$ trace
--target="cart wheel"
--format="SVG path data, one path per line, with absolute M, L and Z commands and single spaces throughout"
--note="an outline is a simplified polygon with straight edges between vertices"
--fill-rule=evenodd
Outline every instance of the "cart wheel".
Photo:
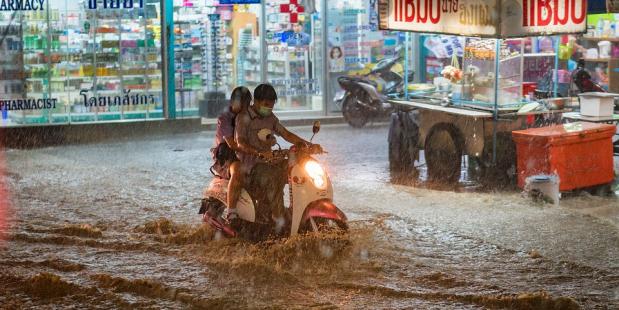
M 392 180 L 396 183 L 408 183 L 417 179 L 419 174 L 414 162 L 418 159 L 419 148 L 418 145 L 419 130 L 418 126 L 408 119 L 408 112 L 392 113 L 389 135 L 389 164 Z
M 596 196 L 602 197 L 606 197 L 611 196 L 614 194 L 612 186 L 612 184 L 603 184 L 605 185 L 601 185 L 591 188 L 590 193 Z
M 516 147 L 510 132 L 499 132 L 497 135 L 496 146 L 497 152 L 496 164 L 493 164 L 493 152 L 492 139 L 487 139 L 483 151 L 481 161 L 481 171 L 480 180 L 485 187 L 504 188 L 515 183 L 516 165 Z
M 398 173 L 401 169 L 403 164 L 402 151 L 403 148 L 402 143 L 404 142 L 402 133 L 403 129 L 400 121 L 398 113 L 393 113 L 391 116 L 389 132 L 388 140 L 389 148 L 388 146 L 389 156 L 389 166 L 391 174 Z
M 463 147 L 464 144 L 461 136 L 454 125 L 442 123 L 433 127 L 426 139 L 424 148 L 428 171 L 428 180 L 434 182 L 438 182 L 455 183 L 459 181 L 461 174 L 461 170 Z

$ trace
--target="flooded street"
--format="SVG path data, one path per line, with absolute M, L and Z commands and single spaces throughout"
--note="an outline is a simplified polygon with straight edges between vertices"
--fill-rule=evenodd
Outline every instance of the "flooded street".
M 198 212 L 202 189 L 210 180 L 212 132 L 156 137 L 146 139 L 26 150 L 7 150 L 4 155 L 12 204 L 12 224 L 0 254 L 0 308 L 93 308 L 230 309 L 234 308 L 325 309 L 487 309 L 619 309 L 619 198 L 576 193 L 562 200 L 560 206 L 541 205 L 513 190 L 489 193 L 441 191 L 390 184 L 387 157 L 387 127 L 378 125 L 356 131 L 346 126 L 325 126 L 314 140 L 330 153 L 319 157 L 333 179 L 335 202 L 350 218 L 349 235 L 310 235 L 256 244 L 238 240 L 223 240 L 202 224 Z M 311 136 L 311 128 L 293 128 L 304 137 Z

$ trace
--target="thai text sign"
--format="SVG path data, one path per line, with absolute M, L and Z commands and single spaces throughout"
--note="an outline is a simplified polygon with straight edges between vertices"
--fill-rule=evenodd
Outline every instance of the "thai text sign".
M 511 1 L 503 1 L 501 19 L 501 36 L 509 37 L 524 36 L 535 34 L 570 33 L 580 33 L 586 31 L 587 0 L 513 0 Z
M 379 4 L 380 22 L 381 29 L 398 30 L 431 33 L 439 33 L 474 36 L 493 37 L 517 37 L 541 34 L 566 33 L 578 33 L 586 31 L 586 20 L 587 0 L 380 0 Z

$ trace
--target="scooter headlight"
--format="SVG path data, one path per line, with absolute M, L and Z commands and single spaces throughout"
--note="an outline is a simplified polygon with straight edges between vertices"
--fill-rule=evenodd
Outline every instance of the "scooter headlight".
M 326 189 L 327 183 L 327 177 L 325 172 L 321 165 L 317 161 L 310 160 L 305 163 L 304 167 L 306 172 L 309 176 L 316 187 L 320 189 Z

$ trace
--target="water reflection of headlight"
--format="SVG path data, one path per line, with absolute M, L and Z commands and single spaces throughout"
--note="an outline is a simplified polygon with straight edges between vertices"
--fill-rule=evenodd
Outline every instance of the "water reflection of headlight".
M 306 172 L 312 180 L 315 186 L 320 189 L 325 189 L 327 184 L 327 180 L 325 171 L 320 164 L 312 160 L 310 160 L 305 163 L 305 168 Z

